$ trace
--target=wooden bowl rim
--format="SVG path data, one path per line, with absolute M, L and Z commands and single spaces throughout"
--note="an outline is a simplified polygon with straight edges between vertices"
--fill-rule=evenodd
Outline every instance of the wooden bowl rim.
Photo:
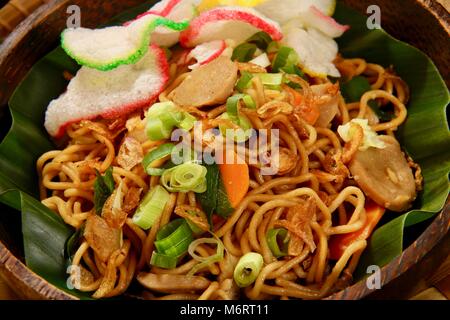
M 419 262 L 448 232 L 450 221 L 450 201 L 447 201 L 443 209 L 434 219 L 424 232 L 407 248 L 396 258 L 385 266 L 381 268 L 381 287 L 399 277 L 415 264 Z M 58 288 L 35 273 L 30 269 L 8 249 L 4 243 L 0 239 L 0 271 L 4 270 L 9 276 L 14 278 L 15 282 L 32 291 L 32 296 L 40 297 L 47 299 L 77 300 L 78 298 Z M 53 0 L 39 8 L 32 14 L 19 24 L 19 25 L 0 46 L 0 65 L 1 65 L 15 44 L 19 42 L 37 25 L 43 22 L 46 16 L 55 11 L 61 6 L 65 5 L 70 0 Z M 376 289 L 370 289 L 366 286 L 365 279 L 360 281 L 330 296 L 325 298 L 326 300 L 341 299 L 361 299 L 373 292 Z M 446 32 L 450 34 L 450 23 L 440 18 L 448 13 L 441 4 L 427 0 L 415 0 L 426 10 L 432 14 Z M 435 232 L 442 228 L 446 228 L 441 232 Z M 9 283 L 12 282 L 8 279 L 4 279 Z

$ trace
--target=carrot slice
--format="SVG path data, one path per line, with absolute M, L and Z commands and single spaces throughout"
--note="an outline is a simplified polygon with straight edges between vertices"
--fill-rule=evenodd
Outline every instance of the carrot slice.
M 296 90 L 286 85 L 285 88 L 291 95 L 292 96 L 291 103 L 294 106 L 298 106 L 301 104 L 302 100 L 302 95 Z
M 356 241 L 360 240 L 364 240 L 368 238 L 372 233 L 375 227 L 382 217 L 385 211 L 385 208 L 380 206 L 371 200 L 369 198 L 365 206 L 366 214 L 367 218 L 365 224 L 361 229 L 351 233 L 345 234 L 335 235 L 331 237 L 329 244 L 330 255 L 329 258 L 333 260 L 338 260 L 342 255 L 346 248 Z
M 227 193 L 230 205 L 234 208 L 240 203 L 247 193 L 249 188 L 249 169 L 247 163 L 238 163 L 236 153 L 233 151 L 226 151 L 229 152 L 233 152 L 234 155 L 232 163 L 228 163 L 218 164 L 224 186 Z

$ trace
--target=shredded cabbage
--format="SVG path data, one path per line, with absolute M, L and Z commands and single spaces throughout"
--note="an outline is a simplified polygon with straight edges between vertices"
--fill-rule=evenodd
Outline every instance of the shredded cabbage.
M 352 120 L 344 125 L 339 126 L 337 130 L 342 139 L 346 142 L 352 141 L 355 131 L 354 126 L 351 124 L 356 124 L 360 126 L 363 130 L 364 136 L 362 145 L 359 148 L 359 150 L 363 151 L 368 149 L 369 147 L 373 147 L 381 149 L 385 148 L 384 142 L 379 138 L 377 134 L 368 124 L 368 119 L 361 119 L 357 118 Z

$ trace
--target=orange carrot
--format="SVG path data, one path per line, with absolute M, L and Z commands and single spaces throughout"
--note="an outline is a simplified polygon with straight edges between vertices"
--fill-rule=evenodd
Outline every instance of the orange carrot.
M 298 106 L 301 104 L 302 100 L 302 95 L 296 90 L 286 85 L 284 88 L 289 92 L 291 96 L 290 103 L 294 106 Z
M 248 191 L 250 178 L 249 177 L 249 169 L 247 163 L 240 163 L 236 162 L 237 156 L 232 150 L 227 152 L 233 152 L 234 155 L 232 163 L 227 163 L 225 156 L 224 159 L 224 164 L 219 164 L 219 168 L 226 192 L 227 192 L 228 198 L 231 205 L 234 208 L 240 203 L 245 196 Z
M 366 215 L 366 222 L 362 228 L 354 232 L 346 234 L 335 235 L 331 237 L 329 244 L 330 255 L 330 259 L 334 260 L 338 260 L 342 255 L 346 248 L 356 241 L 360 240 L 364 240 L 368 238 L 372 233 L 375 227 L 385 212 L 385 208 L 380 206 L 371 200 L 369 198 L 365 205 Z

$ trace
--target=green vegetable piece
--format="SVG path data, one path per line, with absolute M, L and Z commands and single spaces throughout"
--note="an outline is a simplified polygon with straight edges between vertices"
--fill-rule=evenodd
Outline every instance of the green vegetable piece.
M 150 229 L 162 213 L 170 197 L 169 193 L 161 186 L 157 185 L 151 190 L 147 194 L 141 202 L 133 217 L 133 223 L 137 225 L 141 228 L 145 230 Z
M 250 73 L 246 71 L 243 71 L 241 76 L 236 84 L 236 88 L 241 92 L 245 89 L 249 88 L 251 81 L 251 80 L 253 77 L 254 76 Z
M 221 177 L 219 168 L 217 164 L 214 163 L 210 165 L 204 165 L 207 169 L 206 180 L 206 191 L 201 194 L 197 194 L 196 197 L 206 215 L 207 215 L 210 226 L 212 226 L 212 218 L 213 212 L 225 218 L 229 216 L 234 210 L 231 206 Z
M 270 249 L 273 255 L 277 258 L 279 258 L 287 255 L 287 248 L 289 241 L 288 237 L 287 236 L 287 230 L 283 228 L 274 228 L 276 229 L 271 229 L 267 232 L 266 237 L 267 242 Z M 280 247 L 281 244 L 281 249 Z
M 252 135 L 252 125 L 249 119 L 244 115 L 239 115 L 238 118 L 238 123 L 240 127 L 241 130 L 235 131 L 237 130 L 234 130 L 233 139 L 235 141 L 239 143 L 239 142 L 243 142 L 248 140 Z M 227 130 L 232 129 L 234 129 L 224 124 L 220 124 L 219 129 L 222 135 L 225 137 L 227 136 Z M 225 112 L 219 117 L 220 119 L 231 120 L 231 119 L 228 114 L 228 112 Z
M 266 50 L 267 53 L 274 53 L 278 52 L 278 51 L 280 47 L 280 46 L 279 42 L 275 41 L 271 41 L 273 42 L 270 42 Z
M 247 287 L 257 280 L 256 279 L 261 271 L 264 263 L 262 255 L 258 253 L 253 252 L 249 252 L 241 257 L 235 268 L 234 273 L 234 280 L 238 287 L 242 288 Z
M 191 162 L 187 162 L 169 169 L 165 170 L 161 177 L 160 183 L 169 191 L 172 192 L 187 192 L 192 191 L 196 193 L 202 193 L 206 191 L 207 186 L 206 179 L 207 169 L 203 166 L 196 163 Z
M 173 257 L 177 257 L 185 253 L 193 239 L 192 231 L 187 223 L 185 219 L 176 219 L 171 222 L 158 232 L 157 236 L 157 240 L 155 242 L 155 246 L 158 252 Z
M 261 31 L 255 34 L 245 41 L 248 43 L 253 44 L 255 44 L 259 49 L 263 50 L 266 50 L 268 46 L 272 41 L 272 37 L 265 32 Z
M 65 258 L 69 260 L 70 264 L 71 264 L 72 259 L 78 248 L 81 244 L 84 234 L 85 223 L 83 223 L 77 230 L 77 231 L 70 236 L 67 240 L 65 246 L 64 254 Z
M 221 216 L 225 218 L 227 218 L 232 214 L 234 210 L 231 205 L 229 201 L 228 196 L 222 179 L 221 176 L 218 182 L 217 191 L 218 195 L 217 196 L 216 213 Z
M 173 149 L 174 151 L 175 145 L 171 143 L 167 143 L 159 146 L 157 148 L 150 151 L 147 154 L 144 158 L 142 162 L 142 164 L 147 173 L 147 174 L 160 176 L 166 170 L 162 168 L 156 168 L 152 167 L 152 163 L 155 161 L 162 159 L 172 154 Z
M 158 117 L 156 118 L 151 118 L 147 119 L 146 128 L 146 133 L 149 139 L 153 141 L 157 141 L 170 138 L 171 134 L 172 131 L 174 126 L 169 123 L 164 123 L 162 119 Z
M 294 49 L 290 48 L 291 47 L 282 46 L 278 51 L 278 52 L 275 58 L 272 63 L 272 71 L 274 72 L 278 72 L 283 68 L 290 68 L 294 65 L 298 64 L 299 60 L 299 58 L 297 54 Z
M 172 269 L 176 268 L 178 262 L 180 257 L 175 257 L 168 255 L 163 254 L 153 250 L 152 255 L 150 260 L 150 264 L 157 267 L 167 269 Z
M 281 68 L 281 71 L 283 71 L 289 74 L 292 74 L 297 75 L 302 78 L 306 80 L 306 76 L 302 70 L 296 65 L 294 64 L 295 65 L 286 66 Z
M 154 103 L 147 113 L 146 133 L 150 140 L 155 141 L 166 139 L 170 138 L 172 132 L 175 126 L 176 127 L 189 131 L 195 125 L 196 118 L 188 113 L 183 111 L 172 102 L 166 102 Z
M 113 193 L 115 184 L 112 174 L 113 169 L 110 167 L 105 171 L 105 175 L 103 177 L 96 169 L 96 179 L 94 183 L 94 206 L 96 214 L 101 214 L 104 204 L 110 195 Z
M 189 244 L 188 253 L 196 260 L 201 262 L 197 264 L 188 272 L 188 276 L 194 275 L 197 271 L 208 266 L 213 263 L 223 260 L 224 254 L 224 250 L 225 248 L 223 242 L 219 238 L 216 237 L 212 238 L 202 238 L 195 240 Z M 202 244 L 216 244 L 216 253 L 208 257 L 202 257 L 196 254 L 195 251 L 196 247 Z
M 281 73 L 256 73 L 252 75 L 259 77 L 263 85 L 270 86 L 280 86 L 283 82 L 283 74 Z
M 341 83 L 340 88 L 345 101 L 349 103 L 354 102 L 360 101 L 361 97 L 368 91 L 372 90 L 370 84 L 366 78 L 362 76 L 355 76 L 350 80 L 346 82 Z M 390 121 L 394 116 L 394 115 L 381 109 L 376 101 L 372 100 L 368 102 L 369 106 L 379 119 L 383 121 Z
M 247 43 L 243 43 L 239 45 L 233 50 L 231 60 L 241 62 L 247 62 L 253 59 L 253 57 L 258 47 L 254 44 Z
M 220 173 L 217 165 L 215 163 L 210 165 L 205 165 L 207 169 L 206 180 L 206 191 L 200 194 L 196 194 L 196 197 L 206 215 L 207 215 L 210 226 L 212 226 L 212 220 L 211 222 L 212 215 L 216 209 L 217 205 L 218 189 L 218 185 L 220 177 Z
M 340 89 L 343 96 L 346 102 L 350 103 L 359 101 L 364 93 L 371 90 L 371 86 L 366 78 L 361 76 L 355 76 L 350 80 L 346 82 L 341 83 Z

